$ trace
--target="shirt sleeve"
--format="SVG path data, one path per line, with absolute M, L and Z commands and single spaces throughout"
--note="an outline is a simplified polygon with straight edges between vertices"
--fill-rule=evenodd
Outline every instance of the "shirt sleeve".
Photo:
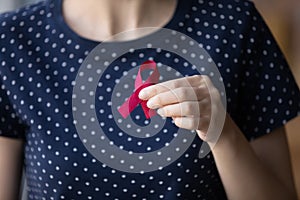
M 4 85 L 2 82 L 2 78 L 1 76 L 0 83 L 0 136 L 3 136 L 13 138 L 24 138 L 25 136 L 26 127 L 22 120 L 18 117 L 18 115 L 15 111 L 12 104 L 10 102 Z
M 268 133 L 281 126 L 291 119 L 299 115 L 300 107 L 300 98 L 299 89 L 285 59 L 283 54 L 266 24 L 256 9 L 253 5 L 249 21 L 249 28 L 243 37 L 246 42 L 242 51 L 241 76 L 237 109 L 237 113 L 234 117 L 241 130 L 246 136 L 248 140 L 251 140 Z

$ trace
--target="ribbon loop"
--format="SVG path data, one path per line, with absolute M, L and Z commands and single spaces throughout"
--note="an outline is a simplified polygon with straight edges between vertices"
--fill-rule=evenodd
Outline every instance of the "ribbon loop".
M 147 105 L 147 101 L 146 101 L 139 99 L 138 95 L 141 90 L 151 85 L 158 83 L 160 75 L 155 62 L 150 60 L 148 60 L 141 65 L 137 74 L 137 76 L 135 82 L 135 90 L 131 96 L 122 104 L 118 110 L 120 114 L 121 114 L 123 118 L 127 118 L 132 111 L 140 104 L 142 108 L 146 118 L 148 119 L 157 114 L 154 110 L 148 108 Z M 152 74 L 143 82 L 142 78 L 141 73 L 148 69 L 153 70 Z

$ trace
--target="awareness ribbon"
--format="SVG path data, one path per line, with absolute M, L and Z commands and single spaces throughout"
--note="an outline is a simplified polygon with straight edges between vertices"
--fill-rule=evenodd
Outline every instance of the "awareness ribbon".
M 138 96 L 139 93 L 142 89 L 154 84 L 158 83 L 160 75 L 155 62 L 151 60 L 149 60 L 145 62 L 140 66 L 135 82 L 135 90 L 131 96 L 122 104 L 118 110 L 120 114 L 121 114 L 123 118 L 127 118 L 132 111 L 140 104 L 147 119 L 148 119 L 152 117 L 157 114 L 156 113 L 155 111 L 147 107 L 147 100 L 141 100 Z M 141 74 L 144 70 L 148 70 L 147 69 L 153 70 L 152 74 L 143 82 Z

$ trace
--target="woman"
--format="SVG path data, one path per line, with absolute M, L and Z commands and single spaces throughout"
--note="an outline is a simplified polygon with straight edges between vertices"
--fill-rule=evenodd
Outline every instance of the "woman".
M 1 78 L 0 103 L 1 114 L 0 145 L 1 172 L 0 181 L 0 199 L 16 199 L 24 156 L 29 199 L 228 199 L 296 199 L 285 132 L 283 126 L 286 122 L 296 116 L 299 109 L 299 90 L 277 45 L 263 21 L 251 2 L 242 1 L 162 0 L 121 0 L 117 1 L 101 0 L 76 1 L 72 0 L 47 0 L 0 16 L 1 56 L 0 74 Z M 188 150 L 177 160 L 160 170 L 137 174 L 124 172 L 113 169 L 98 161 L 85 149 L 76 131 L 72 116 L 72 95 L 73 83 L 80 65 L 89 52 L 102 41 L 117 33 L 141 27 L 162 27 L 182 32 L 202 44 L 217 64 L 223 79 L 227 95 L 227 115 L 222 132 L 216 144 L 207 132 L 211 114 L 212 107 L 220 111 L 224 109 L 220 101 L 220 94 L 207 76 L 193 75 L 191 64 L 181 74 L 190 76 L 183 78 L 178 78 L 143 89 L 139 94 L 140 99 L 148 100 L 148 108 L 157 109 L 161 116 L 173 118 L 175 125 L 169 120 L 165 125 L 165 134 L 158 141 L 152 140 L 142 143 L 136 138 L 130 137 L 123 133 L 118 135 L 118 131 L 109 132 L 109 128 L 103 125 L 103 129 L 115 140 L 126 148 L 144 152 L 149 148 L 162 147 L 178 128 L 196 130 L 198 136 Z M 158 51 L 136 51 L 119 59 L 107 71 L 113 81 L 121 77 L 123 72 L 133 67 L 132 62 L 140 65 L 151 58 L 158 62 L 163 62 L 180 72 L 185 61 L 173 55 L 169 56 Z M 111 112 L 107 105 L 109 99 L 99 94 L 96 103 L 96 112 L 109 115 Z M 201 160 L 197 157 L 203 139 L 212 147 L 211 153 Z M 102 93 L 107 80 L 100 85 L 97 93 Z M 135 118 L 135 121 L 144 123 L 147 119 Z M 186 88 L 186 80 L 192 86 Z M 197 100 L 193 99 L 194 91 L 197 95 Z M 195 113 L 200 108 L 201 114 Z

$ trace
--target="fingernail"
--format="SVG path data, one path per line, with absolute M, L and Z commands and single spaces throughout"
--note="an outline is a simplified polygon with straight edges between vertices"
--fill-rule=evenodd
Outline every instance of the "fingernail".
M 140 99 L 144 99 L 143 100 L 148 98 L 149 95 L 146 90 L 142 89 L 139 93 L 139 95 L 138 95 Z
M 153 109 L 159 108 L 160 106 L 154 102 L 155 101 L 151 98 L 152 99 L 148 100 L 147 105 L 148 108 Z
M 160 116 L 164 117 L 164 113 L 163 109 L 158 109 L 157 112 Z

